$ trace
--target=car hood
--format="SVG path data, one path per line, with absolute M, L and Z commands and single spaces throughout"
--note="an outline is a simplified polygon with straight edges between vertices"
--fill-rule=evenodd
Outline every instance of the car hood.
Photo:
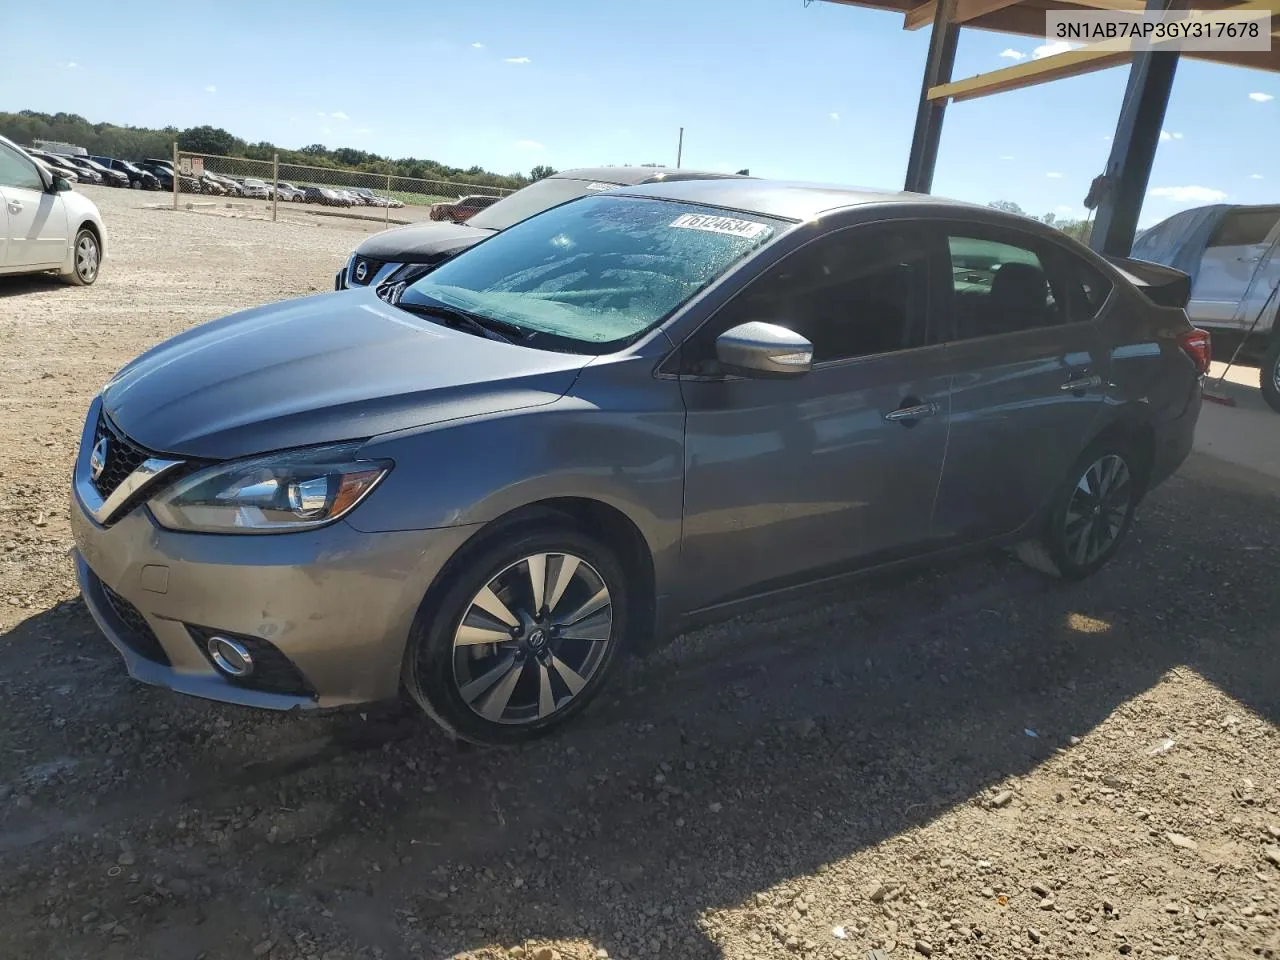
M 589 356 L 549 352 L 496 341 L 446 327 L 387 305 L 366 288 L 319 295 L 256 308 L 198 326 L 151 349 L 123 368 L 103 389 L 103 408 L 121 430 L 149 450 L 195 458 L 226 459 L 297 446 L 351 440 L 448 420 L 549 403 L 566 394 Z
M 432 263 L 443 257 L 453 255 L 475 244 L 493 234 L 493 230 L 439 221 L 432 221 L 385 230 L 366 239 L 356 250 L 356 255 L 376 260 L 404 263 Z

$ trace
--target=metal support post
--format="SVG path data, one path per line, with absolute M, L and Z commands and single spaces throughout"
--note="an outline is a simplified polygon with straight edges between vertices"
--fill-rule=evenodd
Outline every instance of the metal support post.
M 951 81 L 960 26 L 954 22 L 956 0 L 938 0 L 934 18 L 905 182 L 905 190 L 912 192 L 929 193 L 932 186 L 946 104 L 945 98 L 934 102 L 927 97 L 931 88 Z

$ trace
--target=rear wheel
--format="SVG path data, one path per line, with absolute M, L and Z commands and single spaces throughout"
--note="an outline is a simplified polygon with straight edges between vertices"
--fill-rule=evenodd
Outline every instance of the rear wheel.
M 1017 545 L 1016 553 L 1025 564 L 1046 574 L 1067 579 L 1082 579 L 1097 571 L 1114 555 L 1129 532 L 1142 489 L 1143 477 L 1142 463 L 1126 445 L 1112 441 L 1103 441 L 1090 446 L 1076 462 L 1058 491 L 1040 536 Z
M 1280 413 L 1280 329 L 1272 334 L 1272 342 L 1262 359 L 1260 375 L 1260 388 L 1264 399 L 1273 410 Z
M 448 577 L 447 586 L 425 604 L 416 621 L 406 654 L 404 677 L 409 694 L 432 718 L 458 737 L 482 744 L 509 744 L 531 739 L 557 728 L 585 708 L 603 684 L 624 641 L 629 609 L 625 572 L 610 547 L 570 525 L 549 524 L 495 540 L 464 557 Z

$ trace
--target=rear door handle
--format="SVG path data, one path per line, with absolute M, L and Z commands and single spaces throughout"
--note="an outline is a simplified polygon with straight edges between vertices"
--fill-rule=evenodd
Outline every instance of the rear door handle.
M 938 411 L 938 404 L 930 402 L 897 408 L 884 416 L 884 420 L 891 422 L 902 422 L 908 425 L 922 419 L 935 415 Z
M 1082 375 L 1070 377 L 1061 385 L 1060 390 L 1064 392 L 1079 392 L 1098 387 L 1102 385 L 1102 378 L 1095 375 Z

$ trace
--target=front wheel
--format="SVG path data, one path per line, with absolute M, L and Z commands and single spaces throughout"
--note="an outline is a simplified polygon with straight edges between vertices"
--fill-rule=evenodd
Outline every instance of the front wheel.
M 1264 355 L 1261 365 L 1260 378 L 1260 388 L 1264 399 L 1273 410 L 1280 413 L 1280 329 L 1272 334 L 1272 343 Z
M 404 677 L 409 694 L 439 724 L 460 738 L 483 744 L 512 744 L 543 735 L 577 715 L 600 690 L 624 640 L 628 618 L 627 577 L 610 548 L 573 526 L 553 524 L 496 540 L 464 557 L 436 596 L 429 598 L 416 620 L 406 653 Z
M 1142 491 L 1143 473 L 1140 461 L 1126 445 L 1114 442 L 1099 442 L 1090 446 L 1076 462 L 1058 491 L 1040 536 L 1017 545 L 1016 554 L 1026 564 L 1049 575 L 1072 580 L 1082 579 L 1097 571 L 1114 555 L 1129 532 Z
M 76 236 L 73 251 L 73 269 L 66 277 L 71 284 L 85 286 L 93 284 L 97 277 L 100 265 L 100 247 L 97 236 L 87 228 L 82 228 Z

